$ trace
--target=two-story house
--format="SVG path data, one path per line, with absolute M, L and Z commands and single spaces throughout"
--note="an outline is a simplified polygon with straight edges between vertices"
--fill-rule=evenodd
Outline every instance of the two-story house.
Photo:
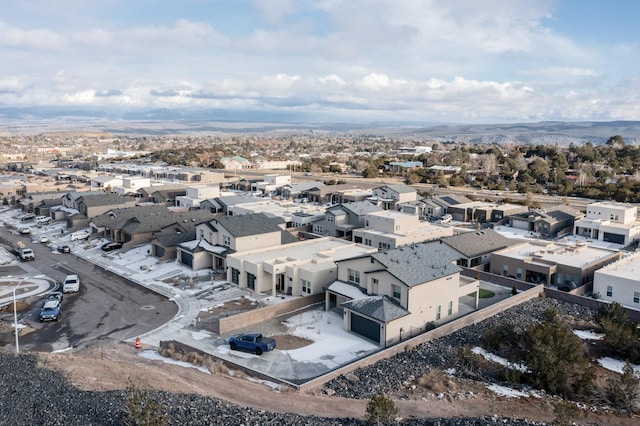
M 462 276 L 449 247 L 443 245 L 417 244 L 336 262 L 338 269 L 338 279 L 327 288 L 325 304 L 327 310 L 334 309 L 342 311 L 344 329 L 369 339 L 385 347 L 425 331 L 431 326 L 449 321 L 458 316 L 461 303 L 471 303 L 470 309 L 477 309 L 479 281 Z
M 384 210 L 366 214 L 365 219 L 365 227 L 353 230 L 353 241 L 384 250 L 393 249 L 403 246 L 435 240 L 439 238 L 453 235 L 453 228 L 433 225 L 427 221 L 421 221 L 418 216 L 393 210 Z
M 259 213 L 239 216 L 220 216 L 196 226 L 196 240 L 180 244 L 177 249 L 178 261 L 197 270 L 207 268 L 211 268 L 217 271 L 226 271 L 226 257 L 234 252 L 277 246 L 297 241 L 290 233 L 284 230 L 284 221 L 280 218 L 272 217 Z
M 178 207 L 193 209 L 199 208 L 201 202 L 207 199 L 218 197 L 220 194 L 220 188 L 218 184 L 211 185 L 192 185 L 186 186 L 186 195 L 182 196 L 176 196 L 175 202 Z
M 385 185 L 372 189 L 372 196 L 368 198 L 368 200 L 381 206 L 385 210 L 399 210 L 402 203 L 412 202 L 417 200 L 417 193 L 416 189 L 408 185 L 402 184 L 397 184 L 393 185 Z
M 640 238 L 640 221 L 638 221 L 637 209 L 637 205 L 606 202 L 598 202 L 587 205 L 586 217 L 585 217 L 574 222 L 574 234 L 595 240 L 614 243 L 624 245 L 629 245 Z
M 348 203 L 332 206 L 327 209 L 323 220 L 314 222 L 312 229 L 313 233 L 324 236 L 329 236 L 351 240 L 352 236 L 354 230 L 365 226 L 365 218 L 367 214 L 378 211 L 382 211 L 382 208 L 367 201 L 362 201 L 358 202 Z

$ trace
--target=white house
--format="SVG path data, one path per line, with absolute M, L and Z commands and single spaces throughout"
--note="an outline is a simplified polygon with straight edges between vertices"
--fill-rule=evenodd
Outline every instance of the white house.
M 365 216 L 365 228 L 353 229 L 353 241 L 381 249 L 394 249 L 398 247 L 407 245 L 435 240 L 440 238 L 453 235 L 453 228 L 449 227 L 436 226 L 426 221 L 420 221 L 418 216 L 393 210 L 385 210 L 381 211 L 368 213 Z
M 597 298 L 612 302 L 616 302 L 623 306 L 635 309 L 640 309 L 640 253 L 636 253 L 615 262 L 594 272 L 593 293 Z
M 175 202 L 177 207 L 190 208 L 199 208 L 200 202 L 210 198 L 214 198 L 220 196 L 220 188 L 218 184 L 212 185 L 200 185 L 186 186 L 186 196 L 177 196 Z
M 595 240 L 625 245 L 628 245 L 640 238 L 640 221 L 638 221 L 636 205 L 606 202 L 597 202 L 587 205 L 587 212 L 585 217 L 574 222 L 574 234 Z

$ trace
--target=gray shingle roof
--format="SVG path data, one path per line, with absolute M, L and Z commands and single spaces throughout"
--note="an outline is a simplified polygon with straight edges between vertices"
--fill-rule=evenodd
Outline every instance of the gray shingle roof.
M 81 202 L 88 207 L 96 206 L 113 205 L 118 205 L 123 204 L 131 200 L 131 198 L 112 193 L 101 193 L 103 194 L 89 195 L 81 197 Z
M 214 219 L 213 225 L 218 224 L 228 231 L 233 237 L 240 237 L 282 231 L 280 224 L 284 224 L 284 219 L 277 217 L 269 217 L 262 213 L 251 214 L 236 216 L 224 216 Z
M 397 249 L 372 254 L 371 256 L 385 267 L 387 271 L 410 287 L 428 282 L 449 275 L 459 272 L 463 269 L 453 263 L 456 259 L 452 255 L 451 250 L 447 247 L 443 247 L 439 244 L 415 244 L 410 246 L 401 247 Z
M 353 202 L 341 204 L 340 208 L 351 212 L 356 215 L 361 216 L 365 214 L 384 210 L 381 207 L 368 201 L 360 201 L 358 202 Z
M 485 230 L 468 232 L 452 236 L 442 238 L 443 243 L 449 246 L 465 256 L 469 258 L 480 256 L 501 249 L 506 248 L 519 242 L 505 237 L 497 232 L 490 229 L 483 229 Z
M 408 311 L 397 304 L 389 300 L 387 296 L 377 296 L 362 299 L 354 300 L 342 303 L 342 306 L 355 312 L 386 324 L 386 323 L 410 314 Z
M 131 235 L 138 233 L 157 232 L 170 225 L 175 223 L 180 224 L 183 229 L 189 229 L 200 223 L 210 220 L 215 215 L 207 210 L 193 210 L 185 212 L 176 212 L 169 209 L 165 206 L 137 206 L 129 208 L 114 209 L 93 219 L 93 223 L 99 227 L 107 226 L 111 229 L 118 229 Z

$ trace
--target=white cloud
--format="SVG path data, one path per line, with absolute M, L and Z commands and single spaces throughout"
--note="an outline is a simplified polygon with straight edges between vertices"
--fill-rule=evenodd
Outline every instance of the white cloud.
M 65 40 L 57 33 L 46 28 L 30 29 L 30 30 L 14 27 L 0 21 L 0 46 L 6 46 L 12 48 L 41 49 L 51 49 L 58 50 L 65 47 Z

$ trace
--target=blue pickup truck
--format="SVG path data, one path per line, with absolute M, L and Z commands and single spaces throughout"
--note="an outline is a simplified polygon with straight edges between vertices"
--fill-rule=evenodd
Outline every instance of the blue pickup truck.
M 276 343 L 275 339 L 263 337 L 261 333 L 252 332 L 230 336 L 229 341 L 230 349 L 235 350 L 239 349 L 253 352 L 257 355 L 260 355 L 264 352 L 271 351 L 276 347 Z

